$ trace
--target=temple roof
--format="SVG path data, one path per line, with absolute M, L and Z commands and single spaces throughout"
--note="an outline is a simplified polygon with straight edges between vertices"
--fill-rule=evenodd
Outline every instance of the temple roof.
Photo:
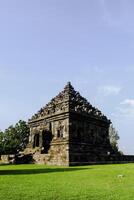
M 91 105 L 85 98 L 81 96 L 79 92 L 75 91 L 75 90 L 69 81 L 62 92 L 61 92 L 54 98 L 44 107 L 43 107 L 33 116 L 31 120 L 35 120 L 37 119 L 48 115 L 57 114 L 61 112 L 65 112 L 68 110 L 69 112 L 73 111 L 72 112 L 84 113 L 96 118 L 103 120 L 109 121 L 105 115 L 103 115 L 101 111 Z

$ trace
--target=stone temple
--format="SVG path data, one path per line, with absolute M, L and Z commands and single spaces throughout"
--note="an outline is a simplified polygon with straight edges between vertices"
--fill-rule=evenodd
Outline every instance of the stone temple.
M 30 132 L 29 143 L 25 151 L 30 154 L 31 153 L 36 163 L 43 163 L 49 165 L 61 165 L 66 166 L 87 164 L 94 163 L 104 162 L 108 157 L 112 151 L 109 138 L 109 132 L 110 120 L 105 116 L 99 110 L 94 107 L 74 89 L 69 81 L 62 92 L 61 92 L 54 98 L 44 107 L 39 110 L 29 121 Z

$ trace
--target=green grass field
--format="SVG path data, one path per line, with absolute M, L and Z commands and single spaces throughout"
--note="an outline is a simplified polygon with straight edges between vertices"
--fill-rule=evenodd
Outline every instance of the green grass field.
M 12 165 L 0 166 L 0 200 L 75 200 L 73 199 L 80 200 L 134 200 L 134 164 L 123 164 L 119 165 L 115 165 L 103 165 L 75 167 L 69 167 L 71 168 L 63 167 L 52 167 L 40 165 Z M 117 176 L 119 175 L 124 175 L 124 177 Z

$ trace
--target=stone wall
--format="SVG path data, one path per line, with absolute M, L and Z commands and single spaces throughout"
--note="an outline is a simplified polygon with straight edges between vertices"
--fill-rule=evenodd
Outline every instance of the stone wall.
M 67 165 L 69 165 L 69 160 L 68 145 L 65 141 L 65 143 L 61 142 L 63 143 L 53 143 L 51 146 L 50 150 L 48 154 L 40 154 L 39 152 L 34 154 L 33 153 L 33 158 L 36 164 L 37 163 L 49 165 L 69 166 Z
M 94 162 L 105 161 L 107 157 L 111 150 L 111 147 L 108 135 L 109 125 L 109 123 L 90 118 L 86 116 L 75 114 L 77 113 L 74 113 L 70 114 L 69 141 L 69 159 L 70 165 L 87 163 Z
M 37 120 L 29 124 L 30 126 L 30 132 L 29 143 L 25 151 L 25 153 L 33 153 L 33 159 L 36 163 L 40 163 L 50 165 L 64 165 L 68 166 L 69 164 L 69 120 L 68 116 L 65 115 L 67 114 L 61 114 L 57 116 L 51 116 L 50 118 L 46 118 L 43 120 L 37 121 Z
M 0 158 L 0 163 L 5 164 L 11 164 L 15 163 L 15 155 L 1 155 Z

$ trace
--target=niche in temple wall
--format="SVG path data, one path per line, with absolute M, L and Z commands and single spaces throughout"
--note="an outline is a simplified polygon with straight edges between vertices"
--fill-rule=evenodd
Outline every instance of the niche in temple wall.
M 53 122 L 53 131 L 54 139 L 63 139 L 68 137 L 68 121 L 66 118 L 65 120 L 61 120 Z

